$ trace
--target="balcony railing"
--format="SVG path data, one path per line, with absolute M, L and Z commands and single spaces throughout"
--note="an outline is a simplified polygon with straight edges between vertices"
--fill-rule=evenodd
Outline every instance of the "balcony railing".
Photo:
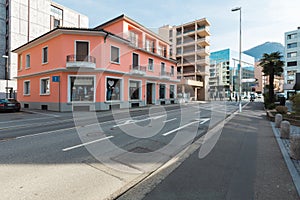
M 175 75 L 170 72 L 162 71 L 160 73 L 160 77 L 163 79 L 169 79 L 172 77 L 170 76 L 174 76 Z
M 134 65 L 130 65 L 130 74 L 138 75 L 142 75 L 142 76 L 146 74 L 146 71 L 147 67 L 145 66 Z
M 96 58 L 92 56 L 80 55 L 68 55 L 66 58 L 66 67 L 74 67 L 91 68 L 95 68 L 96 66 Z

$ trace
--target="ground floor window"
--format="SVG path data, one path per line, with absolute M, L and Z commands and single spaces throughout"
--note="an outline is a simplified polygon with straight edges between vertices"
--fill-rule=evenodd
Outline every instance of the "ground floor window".
M 40 82 L 40 94 L 44 95 L 46 94 L 50 94 L 50 79 L 48 78 L 42 78 Z
M 170 99 L 176 98 L 175 97 L 175 86 L 174 85 L 170 85 Z
M 165 89 L 166 88 L 165 84 L 160 84 L 159 89 L 159 98 L 161 99 L 165 99 L 166 96 L 165 95 L 166 92 Z
M 24 89 L 23 94 L 26 95 L 30 95 L 30 81 L 24 81 Z
M 95 81 L 93 76 L 70 76 L 70 84 L 69 88 L 70 94 L 70 100 L 71 102 L 76 101 L 84 101 L 93 102 L 94 100 L 94 91 L 95 85 L 94 87 Z
M 121 86 L 121 79 L 116 78 L 112 78 L 108 77 L 106 79 L 106 101 L 121 100 L 121 95 L 119 95 L 123 92 Z
M 141 82 L 139 81 L 130 81 L 129 84 L 129 89 L 130 99 L 133 100 L 139 100 L 140 98 L 140 94 L 141 94 L 140 90 L 141 86 Z

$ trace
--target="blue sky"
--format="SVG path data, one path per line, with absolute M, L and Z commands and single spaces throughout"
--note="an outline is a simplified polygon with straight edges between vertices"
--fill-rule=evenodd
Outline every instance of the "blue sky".
M 53 1 L 77 11 L 89 17 L 90 27 L 94 27 L 122 14 L 124 14 L 148 28 L 154 30 L 166 24 L 173 25 L 177 25 L 202 18 L 207 18 L 211 25 L 210 29 L 211 35 L 211 51 L 221 50 L 222 49 L 229 48 L 238 51 L 239 21 L 239 12 L 231 12 L 231 9 L 238 6 L 242 8 L 242 50 L 246 50 L 253 47 L 268 41 L 273 42 L 278 42 L 284 44 L 284 33 L 289 31 L 296 30 L 300 23 L 300 1 L 298 0 L 208 0 L 166 0 L 162 1 L 156 0 L 85 0 L 81 1 L 75 0 L 53 0 Z

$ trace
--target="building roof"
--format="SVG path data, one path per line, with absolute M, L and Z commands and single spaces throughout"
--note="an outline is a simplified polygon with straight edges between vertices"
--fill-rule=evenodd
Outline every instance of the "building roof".
M 61 34 L 66 33 L 76 32 L 77 33 L 90 33 L 98 35 L 102 35 L 106 37 L 111 36 L 126 43 L 127 43 L 131 42 L 127 40 L 110 32 L 106 31 L 102 29 L 98 29 L 98 30 L 91 28 L 84 28 L 66 27 L 58 27 L 38 37 L 19 47 L 13 50 L 12 51 L 12 52 L 17 53 L 21 52 L 26 49 L 38 43 L 43 42 Z
M 165 42 L 166 43 L 170 45 L 169 41 L 166 40 L 156 33 L 152 31 L 136 21 L 127 16 L 123 14 L 121 14 L 121 15 L 114 18 L 106 22 L 95 27 L 94 29 L 105 29 L 105 27 L 111 24 L 123 19 L 128 21 L 132 23 L 132 24 L 137 26 L 142 30 L 155 37 L 160 40 Z

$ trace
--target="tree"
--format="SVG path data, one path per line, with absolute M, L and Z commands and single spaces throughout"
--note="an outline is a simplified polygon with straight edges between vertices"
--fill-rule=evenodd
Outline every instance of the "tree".
M 281 76 L 281 75 L 283 71 L 284 62 L 281 60 L 283 57 L 279 51 L 271 53 L 270 54 L 264 53 L 262 57 L 259 61 L 260 62 L 259 66 L 263 67 L 262 71 L 264 74 L 264 76 L 269 76 L 269 102 L 267 103 L 274 103 L 275 99 L 274 98 L 274 76 Z

